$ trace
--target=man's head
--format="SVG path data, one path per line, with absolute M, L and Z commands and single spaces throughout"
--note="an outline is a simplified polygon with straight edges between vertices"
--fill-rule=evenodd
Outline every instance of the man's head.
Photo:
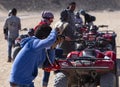
M 15 8 L 13 8 L 11 12 L 12 15 L 16 15 L 17 13 L 17 9 Z
M 37 28 L 35 32 L 35 36 L 40 39 L 43 39 L 47 38 L 50 33 L 52 29 L 49 25 L 45 24 L 42 25 L 38 27 Z
M 42 14 L 42 18 L 46 20 L 48 23 L 49 24 L 51 24 L 53 22 L 54 16 L 52 12 L 48 11 L 43 11 Z
M 76 7 L 76 3 L 74 2 L 70 2 L 72 3 L 69 3 L 68 9 L 71 9 L 69 10 L 74 11 Z

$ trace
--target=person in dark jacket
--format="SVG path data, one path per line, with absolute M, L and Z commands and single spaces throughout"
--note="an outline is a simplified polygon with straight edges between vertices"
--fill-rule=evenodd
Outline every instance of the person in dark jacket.
M 82 9 L 80 10 L 80 14 L 84 16 L 84 25 L 89 25 L 89 26 L 93 25 L 93 23 L 96 19 L 96 17 L 91 15 L 87 13 Z
M 63 24 L 63 27 L 65 23 L 66 24 L 65 28 L 62 33 L 63 36 L 65 36 L 65 38 L 61 45 L 62 46 L 58 46 L 63 49 L 63 56 L 66 57 L 69 52 L 74 51 L 76 50 L 76 46 L 75 42 L 72 42 L 73 39 L 74 41 L 77 37 L 75 24 L 76 22 L 75 18 L 76 16 L 74 12 L 76 7 L 76 3 L 75 2 L 71 2 L 71 4 L 70 2 L 67 8 L 68 9 L 63 10 L 60 14 L 60 20 Z M 68 84 L 67 80 L 67 76 L 64 72 L 60 70 L 61 71 L 56 71 L 55 76 L 56 74 L 55 78 L 58 78 L 57 81 L 55 81 L 54 87 L 68 87 L 69 82 Z
M 75 50 L 76 46 L 77 45 L 73 42 L 70 42 L 73 40 L 77 38 L 75 31 L 76 33 L 75 21 L 76 23 L 75 18 L 75 13 L 74 12 L 76 7 L 76 3 L 75 2 L 71 2 L 71 4 L 70 2 L 67 8 L 68 9 L 63 10 L 60 14 L 60 18 L 61 22 L 65 22 L 69 24 L 67 25 L 66 29 L 64 29 L 63 33 L 61 34 L 65 36 L 65 39 L 61 45 L 60 49 L 61 47 L 63 50 L 64 55 L 68 54 L 70 52 Z

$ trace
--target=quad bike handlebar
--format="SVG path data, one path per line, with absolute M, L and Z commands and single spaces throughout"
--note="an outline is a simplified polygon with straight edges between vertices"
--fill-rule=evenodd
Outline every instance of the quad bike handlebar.
M 98 25 L 98 28 L 102 28 L 107 27 L 108 29 L 108 25 Z

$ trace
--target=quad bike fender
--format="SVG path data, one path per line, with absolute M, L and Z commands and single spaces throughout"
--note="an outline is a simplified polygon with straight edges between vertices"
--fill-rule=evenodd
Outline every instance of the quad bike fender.
M 79 57 L 80 52 L 78 51 L 74 51 L 70 52 L 67 56 L 67 58 L 75 58 Z
M 109 57 L 114 61 L 116 61 L 116 53 L 112 51 L 107 51 L 106 50 L 105 55 Z

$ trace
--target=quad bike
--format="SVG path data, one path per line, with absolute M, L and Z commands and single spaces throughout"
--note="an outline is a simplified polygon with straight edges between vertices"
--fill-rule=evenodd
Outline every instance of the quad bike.
M 109 45 L 109 49 L 107 50 L 114 50 L 116 53 L 116 43 L 115 39 L 117 35 L 116 34 L 114 31 L 110 30 L 105 30 L 99 31 L 99 28 L 108 28 L 108 25 L 100 25 L 98 26 L 94 25 L 90 27 L 90 28 L 86 26 L 85 28 L 85 26 L 81 28 L 83 29 L 82 34 L 80 38 L 83 40 L 87 40 L 92 39 L 90 40 L 95 39 L 97 40 L 101 43 L 103 44 L 99 44 L 98 48 L 96 48 L 100 50 L 101 48 L 101 52 L 103 50 L 104 52 L 104 46 L 102 45 Z M 78 44 L 77 49 L 77 50 L 81 51 L 82 50 L 86 47 L 84 41 L 82 41 L 82 42 Z M 111 48 L 110 46 L 111 44 Z
M 13 61 L 14 60 L 16 56 L 21 49 L 20 45 L 20 41 L 24 38 L 28 37 L 28 35 L 24 34 L 26 35 L 20 35 L 15 41 L 15 45 L 12 56 L 13 57 Z
M 15 41 L 15 45 L 12 56 L 13 57 L 13 61 L 14 60 L 16 56 L 21 49 L 20 43 L 22 39 L 29 37 L 34 35 L 34 31 L 33 28 L 30 28 L 29 30 L 26 28 L 24 28 L 23 31 L 24 31 L 28 30 L 27 34 L 22 34 L 19 36 L 18 37 Z
M 54 71 L 59 70 L 67 76 L 67 79 L 61 79 L 62 75 L 63 77 L 62 73 L 60 78 L 60 76 L 55 78 L 56 81 L 55 85 L 57 85 L 57 87 L 98 87 L 96 86 L 105 87 L 119 87 L 118 71 L 118 67 L 119 61 L 116 57 L 116 52 L 115 39 L 116 35 L 115 32 L 112 31 L 112 33 L 107 30 L 108 31 L 102 32 L 97 32 L 100 34 L 99 37 L 95 36 L 94 34 L 88 33 L 87 35 L 87 39 L 83 40 L 82 40 L 85 44 L 84 43 L 85 47 L 83 50 L 79 51 L 73 51 L 68 54 L 66 59 L 57 59 L 53 65 L 48 67 L 44 68 L 44 70 L 49 71 L 53 70 Z M 108 49 L 108 41 L 112 48 L 113 49 Z M 78 43 L 81 42 L 81 39 L 77 41 Z M 104 43 L 105 41 L 106 43 L 106 44 Z
M 103 39 L 109 42 L 112 46 L 112 50 L 116 52 L 116 43 L 115 39 L 117 35 L 116 34 L 114 31 L 110 30 L 105 30 L 101 31 L 98 32 L 100 32 Z

